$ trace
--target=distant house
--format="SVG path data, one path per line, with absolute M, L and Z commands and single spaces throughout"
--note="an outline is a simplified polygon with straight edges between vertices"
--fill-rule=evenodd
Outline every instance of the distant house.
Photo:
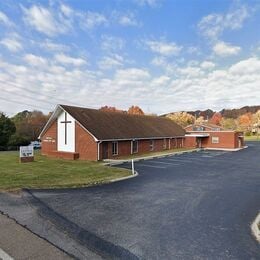
M 189 125 L 186 127 L 185 128 L 186 131 L 221 131 L 225 129 L 221 127 L 221 126 L 213 124 L 208 123 L 205 123 L 201 124 L 195 124 Z
M 230 130 L 225 130 L 221 127 L 216 125 L 210 124 L 196 124 L 185 127 L 186 132 L 185 145 L 187 147 L 192 147 L 212 149 L 217 149 L 234 150 L 238 149 L 243 148 L 244 144 L 244 139 L 243 132 L 236 131 Z
M 58 105 L 39 136 L 42 142 L 42 154 L 50 156 L 71 159 L 93 160 L 96 161 L 111 158 L 116 158 L 136 154 L 159 151 L 183 147 L 185 142 L 185 131 L 178 125 L 169 119 L 153 116 L 132 115 L 115 112 L 110 112 L 86 108 L 63 105 Z

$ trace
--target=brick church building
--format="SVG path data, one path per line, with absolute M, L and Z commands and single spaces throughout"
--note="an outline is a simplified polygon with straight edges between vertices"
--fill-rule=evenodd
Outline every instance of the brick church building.
M 185 130 L 169 119 L 161 117 L 151 116 L 133 115 L 117 112 L 111 112 L 72 106 L 62 105 L 58 105 L 39 136 L 42 142 L 42 154 L 54 157 L 70 159 L 74 159 L 91 160 L 95 161 L 137 154 L 160 151 L 183 147 L 185 143 Z
M 244 147 L 244 139 L 243 132 L 231 130 L 224 130 L 221 126 L 206 123 L 204 124 L 196 124 L 185 127 L 186 132 L 185 145 L 186 147 L 201 148 L 219 150 L 228 150 L 233 151 L 238 150 Z

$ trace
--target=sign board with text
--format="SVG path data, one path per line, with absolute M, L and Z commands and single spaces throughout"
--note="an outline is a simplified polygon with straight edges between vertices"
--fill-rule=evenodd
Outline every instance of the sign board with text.
M 30 162 L 34 161 L 34 147 L 31 145 L 27 146 L 21 146 L 20 149 L 20 161 L 23 162 Z

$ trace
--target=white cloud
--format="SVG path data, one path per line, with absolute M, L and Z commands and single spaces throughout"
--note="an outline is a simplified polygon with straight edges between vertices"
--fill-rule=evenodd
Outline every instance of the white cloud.
M 182 49 L 182 46 L 180 46 L 173 42 L 157 41 L 146 41 L 146 46 L 147 44 L 152 52 L 158 53 L 164 56 L 167 56 L 178 55 Z
M 13 24 L 10 20 L 6 15 L 6 14 L 0 11 L 0 23 L 2 23 L 8 26 L 12 26 Z
M 60 8 L 62 13 L 66 16 L 68 17 L 72 17 L 74 13 L 73 9 L 67 5 L 63 4 L 61 4 Z
M 215 67 L 215 63 L 214 63 L 210 61 L 203 61 L 200 65 L 202 69 L 213 69 Z
M 120 81 L 141 81 L 144 79 L 150 78 L 150 74 L 147 70 L 143 69 L 133 68 L 127 68 L 129 69 L 124 69 L 118 70 L 116 71 L 115 78 Z
M 210 14 L 202 18 L 198 24 L 198 27 L 201 33 L 206 37 L 212 40 L 217 40 L 224 30 L 235 30 L 240 29 L 243 25 L 244 21 L 249 17 L 249 9 L 245 6 L 241 6 L 224 14 L 218 14 L 216 13 Z
M 151 64 L 152 64 L 156 66 L 164 66 L 168 63 L 167 62 L 166 58 L 161 56 L 156 56 L 158 57 L 154 57 L 151 62 Z
M 110 51 L 115 51 L 122 50 L 125 44 L 125 42 L 122 38 L 109 35 L 102 35 L 101 40 L 101 47 L 103 50 Z
M 120 67 L 123 65 L 123 60 L 124 60 L 122 56 L 114 54 L 114 55 L 103 57 L 103 59 L 101 59 L 98 63 L 99 68 L 103 69 L 104 70 Z
M 204 75 L 204 71 L 200 70 L 202 69 L 198 67 L 193 67 L 189 66 L 189 67 L 180 68 L 177 70 L 179 73 L 187 78 L 193 78 L 200 77 Z
M 151 85 L 153 86 L 160 87 L 164 86 L 168 84 L 170 80 L 170 77 L 168 76 L 162 75 L 164 76 L 162 76 L 155 78 L 151 81 Z
M 223 57 L 229 56 L 236 55 L 241 51 L 241 48 L 238 46 L 232 45 L 228 43 L 226 43 L 222 41 L 219 41 L 221 42 L 217 42 L 213 47 L 213 50 L 216 55 Z
M 108 20 L 103 14 L 96 12 L 91 12 L 89 11 L 85 13 L 78 13 L 78 15 L 80 18 L 80 23 L 82 27 L 88 29 L 92 29 L 97 26 L 103 25 L 107 25 L 108 24 Z
M 58 54 L 55 55 L 55 60 L 59 63 L 63 64 L 64 65 L 69 65 L 80 66 L 85 65 L 87 64 L 86 60 L 85 60 L 81 58 L 76 58 L 69 56 L 66 55 L 62 53 Z
M 127 13 L 129 14 L 125 14 L 119 17 L 118 21 L 119 23 L 120 24 L 124 26 L 138 26 L 139 24 L 136 19 L 134 14 L 132 13 Z
M 246 60 L 243 60 L 235 64 L 230 67 L 229 72 L 236 75 L 247 75 L 249 76 L 255 74 L 260 73 L 260 59 L 256 58 L 257 57 L 253 57 Z
M 23 47 L 22 43 L 21 43 L 19 38 L 21 38 L 16 34 L 10 34 L 8 37 L 4 38 L 0 41 L 0 44 L 7 48 L 9 51 L 13 52 L 17 52 L 23 49 Z
M 24 14 L 24 20 L 27 24 L 31 26 L 36 30 L 49 36 L 53 36 L 67 32 L 69 28 L 67 22 L 63 19 L 59 19 L 61 20 L 55 19 L 55 18 L 54 14 L 48 9 L 42 6 L 38 5 L 34 5 L 29 8 L 22 7 Z
M 46 39 L 46 40 L 40 43 L 36 43 L 38 44 L 44 49 L 48 51 L 53 51 L 64 52 L 70 50 L 70 47 L 66 45 L 54 42 L 48 39 Z
M 145 109 L 149 107 L 151 111 L 157 113 L 178 110 L 187 110 L 197 108 L 203 109 L 206 108 L 221 109 L 228 105 L 232 107 L 239 107 L 245 105 L 251 105 L 259 103 L 260 89 L 260 59 L 256 57 L 252 57 L 233 64 L 225 69 L 220 69 L 202 70 L 201 63 L 192 62 L 193 66 L 189 65 L 175 68 L 173 75 L 162 74 L 158 77 L 153 77 L 149 70 L 144 68 L 135 68 L 119 69 L 113 74 L 106 76 L 96 71 L 89 71 L 83 66 L 69 67 L 63 66 L 59 63 L 53 64 L 49 61 L 47 66 L 42 69 L 30 64 L 41 64 L 41 57 L 28 55 L 25 59 L 29 61 L 29 64 L 25 63 L 21 66 L 5 61 L 0 58 L 0 89 L 14 85 L 21 86 L 28 86 L 29 90 L 34 90 L 38 92 L 38 97 L 47 94 L 53 96 L 52 102 L 56 103 L 59 98 L 68 100 L 68 104 L 74 103 L 80 105 L 88 104 L 88 106 L 113 105 L 120 108 L 126 108 L 134 103 L 139 105 Z M 13 104 L 13 108 L 20 111 L 29 107 Z M 0 110 L 5 110 L 8 106 L 0 101 Z M 32 95 L 31 100 L 26 103 L 35 104 L 34 95 Z M 17 93 L 23 93 L 23 90 L 12 88 Z M 45 105 L 46 111 L 50 111 L 53 107 Z
M 191 46 L 187 48 L 187 52 L 190 54 L 200 54 L 201 53 L 199 48 L 194 46 Z
M 157 7 L 160 6 L 161 0 L 134 0 L 138 5 L 143 6 Z
M 45 67 L 48 63 L 46 59 L 42 57 L 31 54 L 25 54 L 23 58 L 25 61 L 26 62 L 30 65 L 37 67 Z

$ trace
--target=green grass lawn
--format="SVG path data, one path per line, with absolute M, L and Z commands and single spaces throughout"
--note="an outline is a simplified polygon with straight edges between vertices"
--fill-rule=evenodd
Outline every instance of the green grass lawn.
M 122 156 L 116 159 L 121 160 L 133 159 L 143 157 L 157 156 L 170 154 L 176 152 L 180 152 L 185 151 L 194 150 L 194 148 L 175 148 L 177 149 L 163 150 L 165 151 L 155 152 L 151 152 L 140 154 L 135 154 L 128 156 Z
M 258 136 L 244 136 L 244 140 L 247 141 L 260 141 L 260 136 L 256 137 Z
M 79 161 L 73 161 L 58 159 L 51 159 L 41 155 L 37 152 L 35 155 L 35 162 L 29 163 L 19 163 L 19 152 L 0 152 L 0 191 L 14 191 L 19 190 L 22 188 L 54 188 L 77 187 L 82 187 L 100 183 L 106 183 L 113 179 L 130 175 L 130 171 L 125 169 L 113 168 L 105 166 L 101 163 L 97 162 Z

